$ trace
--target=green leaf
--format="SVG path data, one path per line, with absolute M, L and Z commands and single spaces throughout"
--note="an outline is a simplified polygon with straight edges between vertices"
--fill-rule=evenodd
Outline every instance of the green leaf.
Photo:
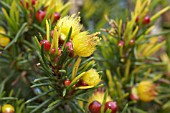
M 42 59 L 46 67 L 47 66 L 48 68 L 47 59 L 45 58 L 44 45 L 44 44 L 42 44 L 41 47 L 41 53 Z
M 13 101 L 19 100 L 15 97 L 2 97 L 4 98 L 0 98 L 0 100 L 15 100 Z
M 122 112 L 122 113 L 126 113 L 127 112 L 128 104 L 126 104 Z
M 82 77 L 85 73 L 86 72 L 82 72 L 81 74 L 74 78 L 70 85 L 67 87 L 67 90 L 69 90 L 72 86 L 78 82 L 78 79 Z
M 36 46 L 38 49 L 39 50 L 41 50 L 40 44 L 36 36 L 32 39 L 33 41 L 33 42 Z
M 10 5 L 6 3 L 6 2 L 1 0 L 0 3 L 1 5 L 2 3 L 2 6 L 6 8 L 11 9 Z
M 66 94 L 67 90 L 65 88 L 63 91 L 63 98 Z
M 24 23 L 17 33 L 13 40 L 4 48 L 6 50 L 7 49 L 15 43 L 16 43 L 18 39 L 22 34 L 25 30 L 27 26 L 27 23 Z
M 101 113 L 104 113 L 104 109 L 106 101 L 108 94 L 108 90 L 106 90 L 104 96 L 101 109 Z
M 170 101 L 169 101 L 165 103 L 164 102 L 163 109 L 167 109 L 170 108 Z
M 50 77 L 40 77 L 42 78 L 38 78 L 33 81 L 36 82 L 37 82 L 45 80 L 50 80 L 52 78 Z
M 11 39 L 13 38 L 13 37 L 7 34 L 0 33 L 0 35 L 7 37 Z
M 23 40 L 23 44 L 27 46 L 31 49 L 35 49 L 34 45 L 32 45 L 29 41 Z
M 72 70 L 72 79 L 74 79 L 76 75 L 80 64 L 82 59 L 80 58 L 82 57 L 78 57 L 77 61 L 75 62 Z
M 41 27 L 36 24 L 33 24 L 33 27 L 40 31 L 41 33 L 46 34 L 46 31 Z
M 46 100 L 34 109 L 30 112 L 33 113 L 34 113 L 41 108 L 47 104 L 52 100 L 53 100 L 53 98 L 57 95 L 54 95 L 52 96 L 48 99 Z
M 49 108 L 60 102 L 62 100 L 57 100 L 53 102 L 48 106 Z
M 111 109 L 107 109 L 105 113 L 111 113 L 113 111 Z
M 149 35 L 145 35 L 144 38 L 149 38 L 159 36 L 163 35 L 170 34 L 170 30 L 166 31 L 164 31 L 158 34 Z
M 76 109 L 78 109 L 82 112 L 80 113 L 85 113 L 85 109 L 84 111 L 83 107 L 81 107 L 78 103 L 73 101 L 72 104 L 73 105 L 75 105 Z
M 46 20 L 46 37 L 49 42 L 50 42 L 50 26 L 48 20 Z
M 54 89 L 51 89 L 47 91 L 36 96 L 26 101 L 25 104 L 29 103 L 45 95 L 49 93 L 54 91 Z
M 134 111 L 137 113 L 148 113 L 142 110 L 137 108 L 133 108 L 133 112 Z
M 36 84 L 31 86 L 31 88 L 39 87 L 44 86 L 49 86 L 53 84 L 51 83 L 42 83 L 40 84 Z
M 55 105 L 52 106 L 47 108 L 46 110 L 41 113 L 48 113 L 53 110 L 61 104 L 63 102 L 60 100 L 56 101 L 54 102 L 56 102 Z

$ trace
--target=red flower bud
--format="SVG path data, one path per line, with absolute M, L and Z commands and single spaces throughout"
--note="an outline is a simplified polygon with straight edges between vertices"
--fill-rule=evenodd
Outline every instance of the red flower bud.
M 51 34 L 52 39 L 54 35 L 54 30 L 52 30 L 50 36 Z M 57 29 L 56 32 L 58 32 Z
M 69 55 L 71 57 L 73 57 L 74 56 L 73 45 L 71 41 L 70 41 L 65 44 L 65 48 L 68 47 Z
M 122 40 L 121 39 L 118 43 L 118 47 L 124 46 L 125 44 L 126 43 Z
M 146 25 L 150 23 L 150 17 L 149 16 L 145 16 L 142 22 L 142 24 L 145 24 Z
M 40 9 L 37 13 L 36 11 L 36 17 L 37 21 L 42 22 L 46 14 L 46 12 L 41 10 Z
M 60 14 L 57 12 L 55 12 L 54 17 L 54 22 L 58 21 L 60 18 Z
M 52 30 L 51 32 L 51 36 L 52 38 L 54 34 L 54 30 Z
M 20 4 L 23 6 L 25 6 L 24 2 L 22 1 L 24 0 L 20 0 Z M 27 1 L 26 3 L 26 7 L 28 10 L 29 5 Z
M 41 42 L 40 40 L 40 45 L 44 44 L 44 51 L 49 51 L 51 46 L 51 43 L 47 40 L 42 40 Z
M 94 101 L 89 105 L 89 109 L 90 113 L 100 113 L 101 105 L 102 107 L 101 103 L 95 100 L 96 101 Z
M 31 3 L 33 7 L 36 3 L 36 0 L 32 0 Z M 23 7 L 24 5 L 23 0 L 20 0 L 20 3 Z M 26 1 L 26 7 L 28 10 L 29 5 L 28 1 L 27 3 Z
M 71 81 L 68 79 L 64 81 L 64 86 L 67 87 L 71 84 Z
M 139 100 L 139 99 L 138 95 L 136 95 L 132 93 L 130 95 L 130 99 L 135 101 Z
M 117 103 L 112 101 L 109 101 L 105 103 L 105 110 L 106 112 L 108 108 L 109 109 L 111 110 L 111 113 L 116 113 L 117 109 Z
M 78 83 L 78 86 L 88 86 L 88 84 L 86 84 L 81 78 Z
M 54 49 L 53 47 L 50 52 L 50 54 L 54 55 L 56 51 L 55 47 Z
M 60 56 L 62 53 L 62 49 L 60 48 L 58 48 L 58 55 Z
M 135 21 L 137 22 L 135 23 L 139 22 L 140 16 L 137 16 Z
M 129 43 L 129 45 L 133 46 L 135 44 L 135 40 L 133 39 L 131 39 Z
M 35 5 L 36 4 L 36 0 L 32 0 L 32 5 Z

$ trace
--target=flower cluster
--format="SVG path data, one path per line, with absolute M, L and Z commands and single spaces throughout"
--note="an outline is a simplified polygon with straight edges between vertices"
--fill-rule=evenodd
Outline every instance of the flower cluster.
M 80 23 L 80 17 L 77 17 L 74 13 L 73 15 L 64 17 L 64 18 L 59 19 L 54 29 L 55 30 L 52 30 L 50 34 L 52 36 L 47 35 L 46 39 L 44 39 L 40 41 L 40 45 L 44 44 L 44 50 L 50 54 L 57 56 L 55 61 L 58 61 L 63 51 L 63 50 L 67 48 L 68 52 L 70 57 L 77 57 L 75 56 L 84 57 L 88 57 L 93 54 L 94 51 L 99 40 L 99 36 L 98 38 L 99 33 L 89 34 L 87 31 L 81 32 L 82 26 Z M 51 58 L 54 59 L 54 58 L 55 57 Z M 70 37 L 69 35 L 70 32 Z
M 82 26 L 80 23 L 80 17 L 73 14 L 74 15 L 64 17 L 59 19 L 56 24 L 56 26 L 51 31 L 51 26 L 47 20 L 46 21 L 46 36 L 41 36 L 41 34 L 38 38 L 36 37 L 34 38 L 35 44 L 36 44 L 40 59 L 40 63 L 39 63 L 48 79 L 47 81 L 43 81 L 43 77 L 42 80 L 41 79 L 35 80 L 35 84 L 31 87 L 37 87 L 38 85 L 38 81 L 42 81 L 41 82 L 41 84 L 47 84 L 49 87 L 42 86 L 41 90 L 45 92 L 48 90 L 52 90 L 52 92 L 56 91 L 57 88 L 57 92 L 54 92 L 58 95 L 48 95 L 49 99 L 52 99 L 51 96 L 55 96 L 53 97 L 55 101 L 59 101 L 61 102 L 55 106 L 60 106 L 63 110 L 62 106 L 66 104 L 70 105 L 70 101 L 75 101 L 76 98 L 80 95 L 86 93 L 86 91 L 91 91 L 103 85 L 99 83 L 101 82 L 101 78 L 94 66 L 95 64 L 94 60 L 91 58 L 87 59 L 83 57 L 90 57 L 93 53 L 99 41 L 99 36 L 98 38 L 99 33 L 90 34 L 86 31 L 80 31 L 82 30 Z M 31 102 L 33 100 L 28 100 L 27 103 Z M 51 110 L 52 109 L 47 109 L 46 112 Z
M 45 38 L 46 39 L 41 39 L 39 42 L 39 46 L 42 50 L 42 46 L 44 52 L 47 57 L 47 59 L 51 62 L 50 64 L 53 71 L 54 75 L 58 75 L 59 74 L 59 70 L 63 69 L 65 65 L 65 62 L 70 59 L 76 59 L 78 58 L 77 62 L 73 68 L 72 77 L 73 78 L 67 77 L 63 82 L 64 86 L 68 87 L 69 86 L 75 84 L 73 85 L 77 87 L 77 89 L 86 89 L 94 87 L 99 84 L 101 79 L 99 74 L 98 73 L 95 69 L 91 68 L 88 70 L 86 70 L 78 75 L 77 74 L 78 79 L 76 78 L 76 74 L 78 70 L 78 67 L 81 61 L 81 57 L 88 57 L 92 55 L 95 50 L 97 45 L 99 41 L 99 32 L 92 34 L 90 34 L 86 31 L 81 31 L 83 26 L 80 23 L 80 17 L 73 14 L 74 15 L 64 17 L 58 20 L 54 29 L 50 31 L 49 29 L 49 25 L 48 21 L 46 21 L 47 27 L 47 34 Z M 94 63 L 94 61 L 91 62 Z

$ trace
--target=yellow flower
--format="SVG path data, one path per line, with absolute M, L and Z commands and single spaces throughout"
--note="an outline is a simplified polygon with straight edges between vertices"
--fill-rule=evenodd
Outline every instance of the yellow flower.
M 154 100 L 157 95 L 156 89 L 156 85 L 154 84 L 150 81 L 142 81 L 142 83 L 141 81 L 137 87 L 138 97 L 139 95 L 140 100 L 144 101 L 145 102 L 149 102 L 153 100 L 153 98 Z
M 96 91 L 96 93 L 95 91 L 89 99 L 88 102 L 88 107 L 89 105 L 89 104 L 96 100 L 97 101 L 101 103 L 103 102 L 104 96 L 104 92 L 100 91 Z M 108 95 L 106 99 L 106 102 L 111 101 L 112 101 L 111 97 Z
M 72 42 L 73 44 L 74 56 L 79 55 L 77 56 L 87 57 L 91 55 L 92 55 L 96 48 L 97 42 L 98 44 L 99 38 L 96 36 L 100 33 L 96 33 L 89 35 L 88 32 L 82 32 L 80 33 L 73 38 Z
M 7 44 L 11 41 L 10 40 L 9 38 L 2 35 L 0 35 L 0 46 L 5 47 L 7 45 L 9 45 Z M 6 34 L 6 33 L 3 27 L 0 27 L 0 33 L 5 34 Z
M 95 48 L 99 40 L 98 35 L 99 33 L 98 32 L 93 34 L 89 34 L 87 31 L 81 32 L 82 26 L 80 23 L 80 17 L 75 15 L 74 13 L 73 15 L 69 16 L 67 16 L 61 19 L 57 22 L 56 27 L 60 33 L 60 38 L 61 40 L 65 40 L 67 36 L 69 33 L 71 27 L 72 27 L 72 31 L 70 39 L 72 40 L 73 46 L 74 56 L 78 55 L 79 56 L 83 57 L 87 57 L 91 55 L 95 50 Z
M 58 31 L 59 29 L 62 35 L 62 39 L 64 39 L 64 41 L 67 36 L 71 27 L 72 27 L 71 39 L 73 39 L 74 36 L 80 33 L 81 28 L 82 30 L 82 25 L 80 23 L 80 17 L 75 15 L 74 13 L 73 15 L 69 16 L 67 16 L 59 20 L 58 21 L 56 25 L 56 29 L 57 27 Z
M 45 6 L 48 6 L 46 7 L 50 6 L 51 8 L 51 5 L 56 6 L 56 10 L 54 11 L 58 12 L 62 9 L 64 5 L 62 0 L 47 0 L 49 1 L 45 0 L 44 3 L 45 1 Z
M 99 75 L 96 71 L 95 69 L 91 69 L 87 71 L 82 77 L 83 83 L 84 81 L 87 85 L 92 86 L 96 86 L 100 81 L 101 80 Z

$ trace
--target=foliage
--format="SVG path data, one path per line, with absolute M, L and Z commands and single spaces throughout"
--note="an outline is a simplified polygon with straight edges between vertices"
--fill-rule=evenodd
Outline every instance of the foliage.
M 107 18 L 109 25 L 110 23 L 110 28 L 102 29 L 103 31 L 107 32 L 107 35 L 103 35 L 103 40 L 100 45 L 98 49 L 97 54 L 95 54 L 95 59 L 98 60 L 99 68 L 106 72 L 103 78 L 106 82 L 108 89 L 113 100 L 117 101 L 119 106 L 119 110 L 123 109 L 123 107 L 129 102 L 128 112 L 139 112 L 143 113 L 148 112 L 158 112 L 160 113 L 160 109 L 165 109 L 162 107 L 165 104 L 163 99 L 161 101 L 159 96 L 149 103 L 142 102 L 144 97 L 140 97 L 140 91 L 143 90 L 147 91 L 143 95 L 148 95 L 147 90 L 151 93 L 151 90 L 144 87 L 140 88 L 142 89 L 137 88 L 139 83 L 143 81 L 151 81 L 161 85 L 157 86 L 162 88 L 162 87 L 166 88 L 168 84 L 160 82 L 163 77 L 167 76 L 163 74 L 166 72 L 165 68 L 166 64 L 160 60 L 160 54 L 166 54 L 161 51 L 165 45 L 165 40 L 160 40 L 158 36 L 168 33 L 170 31 L 165 31 L 161 33 L 157 34 L 150 34 L 151 30 L 154 28 L 154 24 L 157 18 L 163 13 L 168 10 L 169 10 L 169 6 L 161 10 L 157 13 L 155 15 L 149 16 L 149 10 L 153 5 L 151 1 L 147 0 L 143 2 L 142 0 L 138 0 L 135 7 L 134 11 L 130 14 L 130 18 L 126 20 L 120 19 L 114 20 L 110 20 Z M 160 97 L 163 90 L 158 88 Z M 149 85 L 145 87 L 153 87 Z M 135 88 L 135 92 L 132 90 Z M 163 94 L 162 97 L 166 97 Z M 149 17 L 149 22 L 147 18 Z M 168 93 L 165 94 L 169 95 Z
M 71 4 L 75 0 L 65 0 L 65 2 L 61 0 L 1 0 L 0 3 L 0 77 L 0 113 L 2 112 L 2 105 L 9 104 L 14 107 L 16 113 L 86 113 L 166 113 L 170 111 L 170 92 L 169 88 L 170 82 L 170 60 L 169 27 L 169 23 L 168 19 L 162 23 L 159 22 L 162 14 L 163 21 L 166 14 L 167 15 L 170 8 L 168 5 L 169 1 L 157 0 L 97 0 L 85 0 L 79 13 L 66 16 L 70 10 Z M 102 32 L 91 33 L 91 32 L 102 30 Z M 158 26 L 163 24 L 163 29 Z

